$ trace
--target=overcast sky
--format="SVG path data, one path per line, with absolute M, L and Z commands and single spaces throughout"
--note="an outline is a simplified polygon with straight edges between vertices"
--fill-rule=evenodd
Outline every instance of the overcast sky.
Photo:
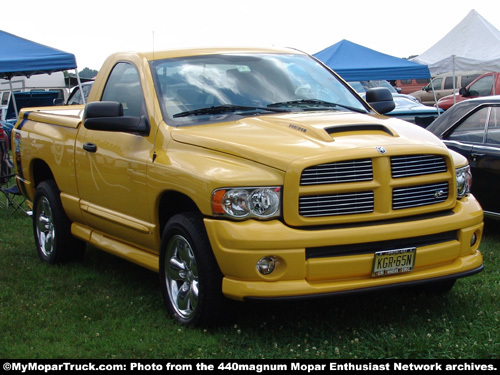
M 313 54 L 343 39 L 398 57 L 406 57 L 423 53 L 445 35 L 474 9 L 496 28 L 500 30 L 500 2 L 496 0 L 420 0 L 416 1 L 398 0 L 252 0 L 248 1 L 232 0 L 88 0 L 82 1 L 54 0 L 19 0 L 2 2 L 0 30 L 74 54 L 80 71 L 85 67 L 98 70 L 108 55 L 118 51 L 146 51 L 185 47 L 212 46 L 267 46 L 292 47 Z

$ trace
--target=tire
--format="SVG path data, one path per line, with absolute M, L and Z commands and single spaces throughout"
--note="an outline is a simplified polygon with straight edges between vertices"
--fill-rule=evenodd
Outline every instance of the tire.
M 159 267 L 162 297 L 168 312 L 180 325 L 199 326 L 208 326 L 216 323 L 225 300 L 222 294 L 222 276 L 213 254 L 204 226 L 201 215 L 190 212 L 173 216 L 168 222 L 163 232 L 160 254 L 160 263 Z
M 64 211 L 60 198 L 60 192 L 54 180 L 48 180 L 40 183 L 37 188 L 34 199 L 33 212 L 33 228 L 35 243 L 39 257 L 43 261 L 50 264 L 56 264 L 83 257 L 85 249 L 85 243 L 73 237 L 70 230 L 71 224 L 67 216 Z

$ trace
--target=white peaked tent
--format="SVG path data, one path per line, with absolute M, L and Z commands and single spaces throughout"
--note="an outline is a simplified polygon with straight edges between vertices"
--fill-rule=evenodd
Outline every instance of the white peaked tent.
M 500 32 L 491 24 L 486 20 L 475 10 L 471 10 L 466 17 L 438 42 L 426 51 L 412 60 L 413 61 L 422 64 L 427 65 L 432 75 L 449 72 L 460 71 L 480 70 L 487 71 L 496 71 L 500 72 Z

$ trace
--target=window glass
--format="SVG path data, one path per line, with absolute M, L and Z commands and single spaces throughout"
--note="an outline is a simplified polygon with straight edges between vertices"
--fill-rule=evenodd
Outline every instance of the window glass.
M 467 86 L 473 81 L 481 75 L 479 74 L 473 74 L 475 75 L 463 76 L 461 78 L 461 87 L 465 87 Z
M 226 55 L 211 55 L 159 60 L 151 62 L 156 88 L 162 111 L 169 124 L 176 126 L 191 125 L 270 113 L 281 111 L 351 110 L 366 113 L 366 107 L 336 76 L 308 56 L 291 54 L 228 54 Z
M 447 77 L 446 76 L 444 87 L 444 89 L 453 89 L 453 77 Z M 455 88 L 459 88 L 457 86 L 457 77 L 454 77 L 455 79 Z
M 491 109 L 490 116 L 488 124 L 486 143 L 496 145 L 500 145 L 500 107 L 492 107 Z
M 487 96 L 491 94 L 493 84 L 494 80 L 494 76 L 493 75 L 489 75 L 480 79 L 470 86 L 469 91 L 471 96 Z
M 70 97 L 68 101 L 68 105 L 71 105 L 84 104 L 84 99 L 83 99 L 81 94 L 80 87 L 77 87 Z M 90 84 L 85 84 L 81 86 L 82 89 L 84 94 L 84 98 L 87 99 L 91 89 L 92 85 Z
M 69 105 L 82 104 L 83 104 L 83 100 L 81 94 L 81 92 L 78 88 L 73 95 L 69 100 L 67 104 Z
M 485 129 L 489 108 L 486 107 L 474 113 L 468 117 L 452 132 L 448 138 L 450 140 L 454 140 L 462 142 L 473 143 L 483 143 L 484 139 Z
M 9 101 L 10 92 L 8 91 L 7 91 L 2 94 L 1 105 L 7 105 Z
M 443 78 L 435 78 L 434 81 L 433 79 L 429 85 L 429 89 L 431 89 L 431 84 L 434 88 L 434 90 L 441 90 L 441 89 Z
M 127 63 L 118 63 L 113 69 L 109 77 L 101 99 L 103 101 L 116 101 L 122 103 L 123 106 L 124 116 L 140 116 L 145 114 L 145 108 L 143 95 L 138 72 L 134 65 Z

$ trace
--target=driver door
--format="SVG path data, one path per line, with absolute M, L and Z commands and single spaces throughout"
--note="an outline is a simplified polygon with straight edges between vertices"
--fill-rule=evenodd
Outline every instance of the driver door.
M 152 148 L 152 137 L 114 131 L 90 130 L 82 127 L 78 135 L 75 150 L 77 183 L 81 199 L 80 206 L 86 224 L 95 231 L 128 243 L 141 247 L 151 248 L 152 240 L 152 226 L 147 195 L 147 166 Z M 135 66 L 129 63 L 118 63 L 110 75 L 103 92 L 101 101 L 116 101 L 122 103 L 125 116 L 147 116 L 139 74 Z

